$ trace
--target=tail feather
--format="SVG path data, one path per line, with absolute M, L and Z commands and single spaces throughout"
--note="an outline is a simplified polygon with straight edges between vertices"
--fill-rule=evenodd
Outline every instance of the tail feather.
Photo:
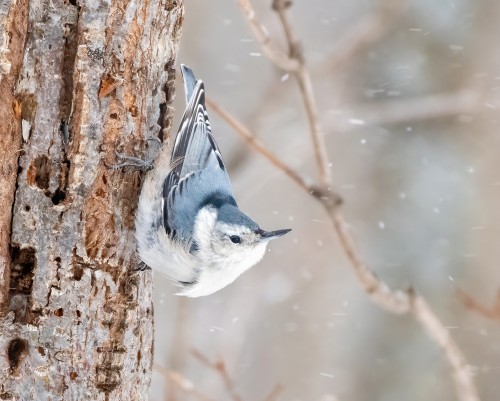
M 187 106 L 193 94 L 194 89 L 196 85 L 197 81 L 193 71 L 190 68 L 183 64 L 180 65 L 183 77 L 184 83 L 184 88 L 186 103 Z
M 220 152 L 211 134 L 211 128 L 205 104 L 205 89 L 202 80 L 197 80 L 192 70 L 188 67 L 181 64 L 181 68 L 184 80 L 184 86 L 187 105 L 177 133 L 172 151 L 171 164 L 172 169 L 180 180 L 186 175 L 205 168 L 212 163 L 216 165 L 225 172 L 225 169 Z M 170 185 L 167 191 L 170 191 Z

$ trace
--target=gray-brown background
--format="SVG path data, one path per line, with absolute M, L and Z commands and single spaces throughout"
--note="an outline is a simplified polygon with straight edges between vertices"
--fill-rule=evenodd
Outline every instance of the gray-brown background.
M 385 27 L 384 35 L 341 68 L 333 69 L 330 60 L 346 37 L 360 21 L 378 10 L 382 2 L 362 0 L 313 0 L 295 2 L 290 17 L 303 44 L 314 84 L 336 187 L 345 199 L 344 211 L 363 257 L 371 268 L 391 286 L 398 288 L 416 287 L 427 299 L 464 352 L 476 374 L 475 379 L 483 400 L 498 401 L 500 370 L 500 321 L 490 321 L 463 307 L 454 292 L 457 286 L 476 296 L 482 302 L 491 306 L 500 285 L 499 207 L 500 177 L 498 118 L 500 83 L 500 53 L 498 49 L 500 6 L 497 1 L 448 0 L 444 1 L 412 0 Z M 197 399 L 166 380 L 163 369 L 175 370 L 191 381 L 197 390 L 214 400 L 230 399 L 219 376 L 190 354 L 193 347 L 214 361 L 222 358 L 243 401 L 264 400 L 278 382 L 285 388 L 280 400 L 420 401 L 457 399 L 448 367 L 439 350 L 411 318 L 392 316 L 371 304 L 359 285 L 320 207 L 264 159 L 252 151 L 212 112 L 213 129 L 228 165 L 240 207 L 267 229 L 293 227 L 293 232 L 272 244 L 264 260 L 226 289 L 209 297 L 194 299 L 178 298 L 167 281 L 155 275 L 155 369 L 151 394 L 152 401 Z M 209 96 L 234 114 L 292 166 L 311 177 L 316 173 L 305 115 L 296 83 L 269 62 L 254 39 L 235 0 L 187 0 L 179 62 L 190 65 L 205 82 Z M 270 1 L 254 0 L 254 6 L 273 37 L 284 44 L 277 17 L 270 9 Z M 437 104 L 451 109 L 446 117 L 428 118 L 426 109 L 437 110 L 429 95 L 445 95 Z M 178 80 L 176 121 L 183 110 L 182 88 Z M 422 109 L 423 117 L 404 117 Z M 389 110 L 376 108 L 389 103 Z

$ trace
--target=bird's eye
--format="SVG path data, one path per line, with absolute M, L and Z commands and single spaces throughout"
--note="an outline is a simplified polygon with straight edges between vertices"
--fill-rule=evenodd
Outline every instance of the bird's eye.
M 233 243 L 237 244 L 241 243 L 241 238 L 239 236 L 235 235 L 231 235 L 230 238 L 230 239 Z

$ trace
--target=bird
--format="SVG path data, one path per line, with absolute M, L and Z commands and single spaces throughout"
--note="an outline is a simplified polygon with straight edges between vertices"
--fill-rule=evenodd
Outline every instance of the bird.
M 234 196 L 230 179 L 219 148 L 213 136 L 205 102 L 205 87 L 203 81 L 197 79 L 189 67 L 181 65 L 185 91 L 186 107 L 172 147 L 164 144 L 151 170 L 147 172 L 139 198 L 138 210 L 136 216 L 136 236 L 139 256 L 146 265 L 165 276 L 179 288 L 178 296 L 197 297 L 209 295 L 225 287 L 262 259 L 269 241 L 282 236 L 292 230 L 265 231 L 253 220 L 240 210 Z

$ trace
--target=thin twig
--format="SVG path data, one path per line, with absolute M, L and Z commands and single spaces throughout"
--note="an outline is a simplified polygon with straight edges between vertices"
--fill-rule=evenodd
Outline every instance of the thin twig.
M 462 89 L 454 92 L 434 94 L 411 99 L 400 99 L 396 101 L 391 101 L 379 102 L 373 105 L 358 106 L 345 117 L 339 117 L 333 116 L 327 119 L 327 126 L 335 126 L 336 131 L 341 132 L 346 132 L 368 126 L 375 126 L 397 124 L 409 122 L 425 121 L 433 119 L 450 117 L 464 114 L 477 112 L 481 104 L 482 97 L 476 91 L 469 89 Z M 355 119 L 355 123 L 351 122 Z
M 277 44 L 275 44 L 269 36 L 267 31 L 257 18 L 254 10 L 248 0 L 239 0 L 240 5 L 244 13 L 257 40 L 261 46 L 264 53 L 270 60 L 280 68 L 288 72 L 298 71 L 299 65 L 298 61 L 288 56 L 281 50 Z
M 326 144 L 323 133 L 318 118 L 318 112 L 309 70 L 306 65 L 301 43 L 296 38 L 291 24 L 289 20 L 287 11 L 291 5 L 291 0 L 273 0 L 273 9 L 277 12 L 286 37 L 290 56 L 297 60 L 300 66 L 297 70 L 292 72 L 298 83 L 306 112 L 308 122 L 317 166 L 320 176 L 320 180 L 321 186 L 325 189 L 330 187 L 332 182 L 331 169 L 330 171 Z
M 298 82 L 303 99 L 306 111 L 311 134 L 316 159 L 320 176 L 321 185 L 324 189 L 328 187 L 331 181 L 331 175 L 328 162 L 324 138 L 317 116 L 317 109 L 309 72 L 305 65 L 304 59 L 299 42 L 295 38 L 285 10 L 290 6 L 291 2 L 288 0 L 278 0 L 273 2 L 273 7 L 278 14 L 284 28 L 289 50 L 289 56 L 274 43 L 267 33 L 266 29 L 258 19 L 254 10 L 249 0 L 240 0 L 239 3 L 244 13 L 257 40 L 260 44 L 267 57 L 278 67 L 293 74 Z M 286 57 L 286 63 L 282 62 L 284 57 Z M 293 60 L 293 66 L 290 64 Z
M 298 58 L 298 54 L 295 54 L 296 46 L 300 46 L 295 37 L 291 24 L 283 10 L 290 8 L 292 4 L 292 0 L 273 0 L 272 5 L 273 10 L 276 11 L 280 19 L 285 35 L 288 46 L 289 57 Z M 297 61 L 301 62 L 300 60 Z
M 176 385 L 180 389 L 186 393 L 191 395 L 201 401 L 216 401 L 203 393 L 197 390 L 194 384 L 190 380 L 186 378 L 178 372 L 165 368 L 159 365 L 155 364 L 153 369 L 162 374 L 167 381 Z
M 383 281 L 378 278 L 372 270 L 368 268 L 357 251 L 353 238 L 347 228 L 347 225 L 343 216 L 338 208 L 328 208 L 324 205 L 329 216 L 342 247 L 366 293 L 375 304 L 386 310 L 395 314 L 404 314 L 409 312 L 411 308 L 410 300 L 407 293 L 402 291 L 390 289 Z
M 331 184 L 332 180 L 324 136 L 319 123 L 317 108 L 314 96 L 310 75 L 305 66 L 303 65 L 295 75 L 298 81 L 302 95 L 310 129 L 314 149 L 315 157 L 320 174 L 320 179 L 323 187 L 328 188 Z
M 234 384 L 225 367 L 224 362 L 220 360 L 215 362 L 210 361 L 206 356 L 196 349 L 191 350 L 192 355 L 198 359 L 202 363 L 209 368 L 214 370 L 221 378 L 224 384 L 225 388 L 227 392 L 231 397 L 233 401 L 242 401 L 241 397 L 236 393 Z
M 495 301 L 492 307 L 488 307 L 484 305 L 478 301 L 470 295 L 461 289 L 457 287 L 457 295 L 461 302 L 468 308 L 485 317 L 489 319 L 494 320 L 500 321 L 500 289 L 497 293 Z
M 284 388 L 281 384 L 277 384 L 273 389 L 270 394 L 266 397 L 264 401 L 277 401 L 284 390 Z
M 206 102 L 210 109 L 214 111 L 231 127 L 241 136 L 248 145 L 261 154 L 276 167 L 281 171 L 282 171 L 300 187 L 307 192 L 311 192 L 312 185 L 298 173 L 281 160 L 278 156 L 269 150 L 262 142 L 259 138 L 255 136 L 251 131 L 213 100 L 207 97 Z
M 422 325 L 431 339 L 440 346 L 446 357 L 450 366 L 455 384 L 458 399 L 465 401 L 479 401 L 480 399 L 472 378 L 472 372 L 461 350 L 452 338 L 447 330 L 428 304 L 423 297 L 413 291 L 409 291 L 412 302 L 412 313 L 420 324 Z

